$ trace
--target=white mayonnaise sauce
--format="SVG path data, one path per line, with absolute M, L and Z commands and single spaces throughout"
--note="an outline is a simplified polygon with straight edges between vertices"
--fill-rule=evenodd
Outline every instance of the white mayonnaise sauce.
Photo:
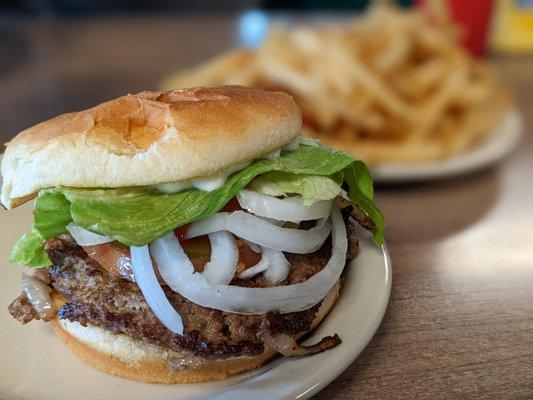
M 272 152 L 266 154 L 261 158 L 270 159 L 279 157 L 281 153 L 281 149 L 279 149 Z
M 168 194 L 181 192 L 192 188 L 196 188 L 201 190 L 210 192 L 218 189 L 223 186 L 230 175 L 247 167 L 252 162 L 248 162 L 239 164 L 229 168 L 219 173 L 203 178 L 197 178 L 185 181 L 166 183 L 151 186 L 155 189 L 160 192 Z
M 205 178 L 201 178 L 193 179 L 192 182 L 193 187 L 201 190 L 210 192 L 220 188 L 224 185 L 227 179 L 230 175 L 234 173 L 242 170 L 252 163 L 250 161 L 245 163 L 239 164 L 229 168 L 221 172 Z
M 236 165 L 216 174 L 203 178 L 197 178 L 185 181 L 166 183 L 151 186 L 157 191 L 168 194 L 181 192 L 189 189 L 194 188 L 209 192 L 216 190 L 224 185 L 228 177 L 234 173 L 242 170 L 252 163 L 249 162 Z M 280 156 L 282 150 L 285 151 L 293 151 L 299 148 L 300 141 L 298 137 L 281 149 L 265 154 L 262 158 L 275 158 Z
M 182 191 L 189 189 L 193 187 L 192 182 L 193 181 L 183 181 L 181 182 L 177 182 L 165 183 L 152 186 L 157 190 L 157 191 L 168 194 L 181 192 Z

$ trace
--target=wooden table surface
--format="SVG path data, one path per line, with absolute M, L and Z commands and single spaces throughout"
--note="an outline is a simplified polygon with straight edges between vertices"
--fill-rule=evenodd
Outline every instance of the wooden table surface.
M 390 303 L 382 324 L 373 340 L 353 365 L 318 395 L 316 399 L 391 398 L 480 398 L 503 399 L 533 398 L 533 134 L 533 57 L 500 57 L 492 59 L 506 85 L 516 93 L 517 103 L 525 118 L 526 134 L 520 148 L 502 164 L 472 175 L 440 182 L 383 187 L 377 189 L 377 198 L 388 219 L 387 239 L 393 263 L 393 283 Z M 6 140 L 22 129 L 53 115 L 82 108 L 125 93 L 154 88 L 162 76 L 178 67 L 187 66 L 231 47 L 238 38 L 237 17 L 160 17 L 145 17 L 56 20 L 49 18 L 37 20 L 3 19 L 0 46 L 0 138 Z

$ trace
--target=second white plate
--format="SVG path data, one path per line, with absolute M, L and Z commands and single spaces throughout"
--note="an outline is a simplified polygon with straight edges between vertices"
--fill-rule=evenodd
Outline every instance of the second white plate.
M 386 183 L 397 183 L 433 180 L 447 178 L 472 172 L 494 164 L 510 153 L 518 145 L 523 129 L 522 117 L 517 109 L 510 109 L 500 123 L 496 125 L 493 132 L 477 147 L 471 151 L 452 158 L 430 163 L 410 164 L 390 164 L 377 166 L 372 168 L 372 173 L 375 182 Z

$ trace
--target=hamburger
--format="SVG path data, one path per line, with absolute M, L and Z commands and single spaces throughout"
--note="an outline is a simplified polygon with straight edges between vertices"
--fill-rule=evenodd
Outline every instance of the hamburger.
M 129 94 L 84 111 L 61 115 L 23 131 L 7 144 L 2 163 L 2 203 L 8 210 L 34 199 L 33 227 L 14 246 L 10 262 L 31 267 L 35 272 L 22 275 L 22 294 L 9 305 L 9 313 L 23 324 L 38 319 L 49 323 L 59 338 L 81 359 L 103 371 L 134 380 L 163 383 L 199 382 L 222 379 L 258 367 L 276 356 L 307 356 L 339 346 L 341 338 L 334 334 L 305 347 L 297 341 L 314 329 L 332 308 L 340 293 L 340 280 L 346 262 L 358 254 L 357 223 L 372 232 L 377 246 L 383 242 L 384 218 L 373 202 L 372 180 L 364 163 L 301 135 L 301 115 L 292 98 L 287 94 L 233 86 Z

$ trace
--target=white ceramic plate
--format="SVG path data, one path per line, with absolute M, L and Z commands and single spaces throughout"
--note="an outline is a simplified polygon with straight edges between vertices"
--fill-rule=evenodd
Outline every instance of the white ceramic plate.
M 6 309 L 11 300 L 20 293 L 20 275 L 23 269 L 8 263 L 9 252 L 20 235 L 30 228 L 32 204 L 27 204 L 12 211 L 0 211 L 0 392 L 0 398 L 5 400 L 16 399 L 99 399 L 128 399 L 219 399 L 304 399 L 310 397 L 329 383 L 351 364 L 371 339 L 379 325 L 387 306 L 391 284 L 391 265 L 386 249 L 376 247 L 366 232 L 361 232 L 361 250 L 359 256 L 348 267 L 340 298 L 336 306 L 309 340 L 314 341 L 328 334 L 338 333 L 343 340 L 342 344 L 334 349 L 308 358 L 290 359 L 278 359 L 259 370 L 244 374 L 225 381 L 203 384 L 167 385 L 146 384 L 122 379 L 97 371 L 77 359 L 55 336 L 49 326 L 35 321 L 23 327 L 9 315 Z
M 521 115 L 517 109 L 511 109 L 493 131 L 478 147 L 467 153 L 455 157 L 432 163 L 412 164 L 391 164 L 383 165 L 372 168 L 373 177 L 376 182 L 387 183 L 394 183 L 424 181 L 447 178 L 472 172 L 490 166 L 508 155 L 518 145 L 523 129 L 523 124 Z

